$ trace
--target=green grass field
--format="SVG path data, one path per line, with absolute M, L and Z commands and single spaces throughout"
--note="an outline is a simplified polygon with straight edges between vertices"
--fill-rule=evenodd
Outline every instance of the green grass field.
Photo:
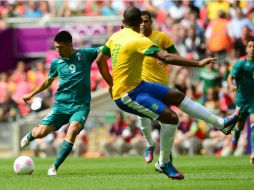
M 151 164 L 145 164 L 142 157 L 93 158 L 95 159 L 79 158 L 74 158 L 68 157 L 58 172 L 58 176 L 47 176 L 46 173 L 48 168 L 52 162 L 54 158 L 41 159 L 33 158 L 35 165 L 35 172 L 30 176 L 24 176 L 16 175 L 13 170 L 13 165 L 14 159 L 0 159 L 0 189 L 3 190 L 52 190 L 62 189 L 60 190 L 70 189 L 74 190 L 78 189 L 91 190 L 167 190 L 215 190 L 219 189 L 224 190 L 254 190 L 254 165 L 249 164 L 249 159 L 247 156 L 239 157 L 229 157 L 225 158 L 215 157 L 204 157 L 200 156 L 190 157 L 182 157 L 175 158 L 174 163 L 177 168 L 185 174 L 185 179 L 180 181 L 168 179 L 165 175 L 155 172 L 153 166 L 154 162 Z

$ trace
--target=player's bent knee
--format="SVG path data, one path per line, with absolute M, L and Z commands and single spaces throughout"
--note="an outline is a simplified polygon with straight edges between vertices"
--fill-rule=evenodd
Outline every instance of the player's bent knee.
M 172 116 L 169 120 L 168 123 L 171 124 L 178 124 L 179 123 L 179 119 L 177 115 L 175 114 L 173 115 Z
M 67 132 L 67 136 L 69 136 L 71 138 L 75 137 L 79 134 L 82 129 L 82 125 L 81 124 L 77 124 L 75 125 L 71 125 L 69 128 Z
M 76 137 L 79 133 L 80 132 L 76 129 L 69 129 L 67 133 L 67 136 L 70 136 L 72 139 L 72 137 Z
M 160 121 L 164 123 L 171 124 L 175 124 L 175 125 L 179 123 L 179 120 L 177 114 L 171 111 L 171 112 L 164 113 L 166 112 L 163 113 L 165 114 L 160 114 L 162 115 L 158 118 L 159 120 Z

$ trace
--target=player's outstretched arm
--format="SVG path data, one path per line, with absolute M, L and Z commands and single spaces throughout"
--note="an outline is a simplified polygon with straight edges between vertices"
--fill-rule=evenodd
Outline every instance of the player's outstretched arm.
M 49 78 L 47 79 L 40 85 L 31 92 L 32 93 L 26 94 L 22 97 L 24 98 L 22 98 L 25 103 L 28 103 L 29 99 L 30 101 L 32 97 L 37 94 L 43 91 L 49 87 L 50 87 L 55 78 Z
M 108 66 L 107 61 L 109 57 L 105 55 L 100 52 L 96 59 L 96 62 L 100 72 L 102 76 L 107 83 L 110 87 L 110 89 L 113 85 L 113 80 L 111 74 L 110 74 Z
M 206 58 L 198 61 L 189 59 L 173 54 L 171 54 L 164 50 L 159 50 L 161 51 L 156 51 L 152 56 L 162 61 L 167 64 L 169 64 L 183 66 L 201 67 L 208 64 L 214 63 L 216 62 L 216 58 Z

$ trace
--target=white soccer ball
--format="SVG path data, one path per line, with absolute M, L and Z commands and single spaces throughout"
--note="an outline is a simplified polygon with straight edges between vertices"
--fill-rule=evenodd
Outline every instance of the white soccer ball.
M 31 175 L 33 173 L 34 169 L 34 163 L 32 159 L 30 157 L 26 156 L 19 156 L 15 161 L 13 166 L 15 173 L 25 175 Z

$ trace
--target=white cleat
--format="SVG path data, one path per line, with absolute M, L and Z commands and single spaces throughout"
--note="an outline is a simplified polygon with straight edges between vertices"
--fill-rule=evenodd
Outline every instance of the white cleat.
M 30 143 L 31 142 L 27 139 L 28 135 L 29 134 L 25 135 L 22 139 L 20 144 L 21 148 L 23 148 L 29 145 Z
M 55 167 L 51 166 L 53 167 L 50 167 L 48 170 L 48 174 L 47 172 L 48 176 L 56 176 L 57 174 Z

